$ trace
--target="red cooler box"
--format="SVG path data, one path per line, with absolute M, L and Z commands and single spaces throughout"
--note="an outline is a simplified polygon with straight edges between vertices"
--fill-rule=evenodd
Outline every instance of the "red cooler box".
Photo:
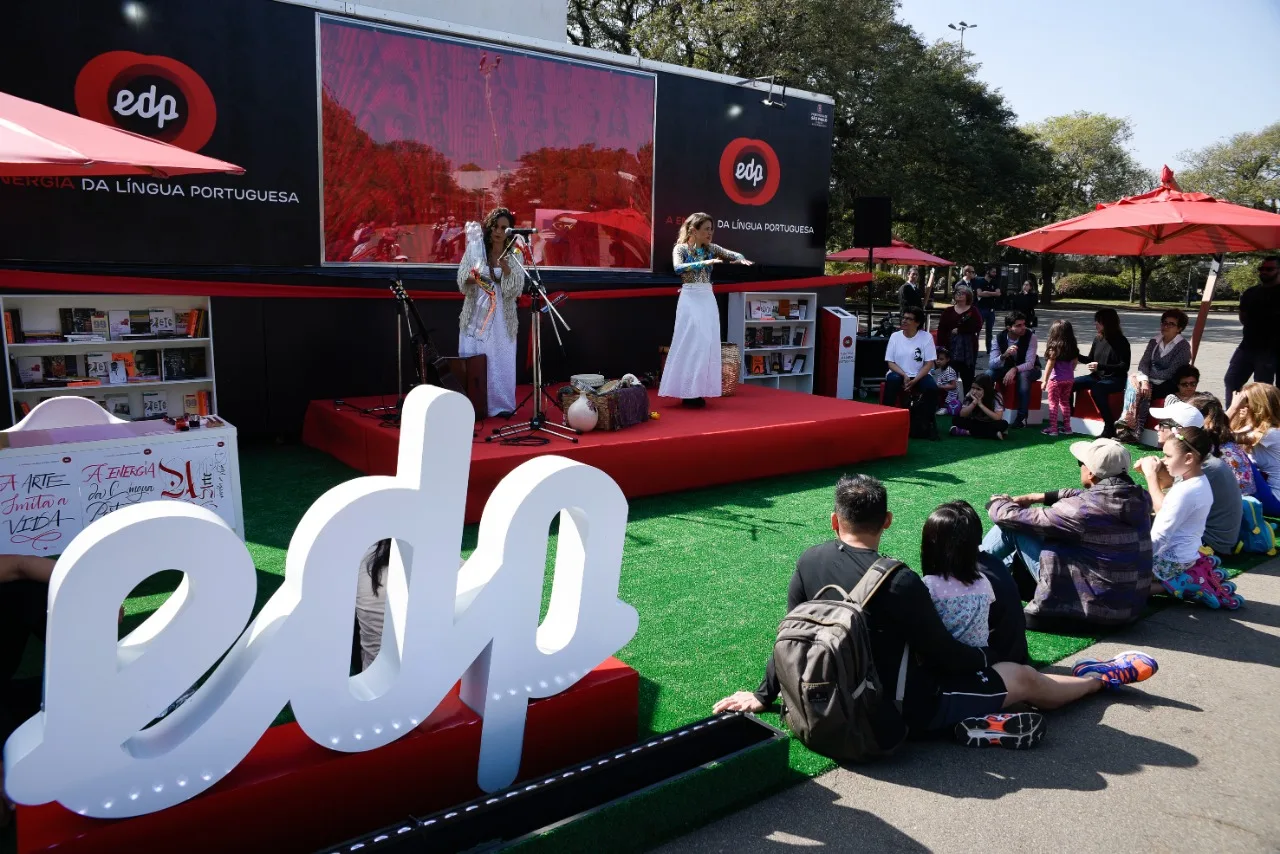
M 818 369 L 815 391 L 820 395 L 853 400 L 855 383 L 855 345 L 859 328 L 858 317 L 837 306 L 822 307 L 818 320 L 818 332 L 816 350 Z

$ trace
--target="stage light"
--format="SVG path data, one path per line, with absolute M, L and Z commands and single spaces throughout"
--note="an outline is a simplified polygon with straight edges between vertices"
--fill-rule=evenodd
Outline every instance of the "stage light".
M 743 107 L 738 104 L 734 104 L 728 107 L 727 114 L 728 118 L 732 119 L 736 119 L 742 115 L 743 111 Z
M 128 0 L 123 3 L 121 8 L 122 14 L 126 21 L 135 26 L 141 26 L 145 24 L 148 17 L 148 13 L 144 4 L 135 0 Z

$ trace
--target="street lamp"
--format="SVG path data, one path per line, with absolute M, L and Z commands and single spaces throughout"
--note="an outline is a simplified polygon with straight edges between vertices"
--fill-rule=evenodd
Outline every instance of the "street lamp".
M 971 24 L 961 21 L 957 24 L 948 24 L 948 27 L 959 32 L 960 34 L 960 47 L 963 54 L 963 50 L 964 32 L 968 29 L 974 28 L 978 24 Z

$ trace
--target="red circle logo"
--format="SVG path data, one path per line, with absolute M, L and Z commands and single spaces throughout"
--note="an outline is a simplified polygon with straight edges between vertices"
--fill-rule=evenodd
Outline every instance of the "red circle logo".
M 738 204 L 756 206 L 767 204 L 777 192 L 780 182 L 780 168 L 778 158 L 773 149 L 764 141 L 745 138 L 738 138 L 729 143 L 720 157 L 719 172 L 722 186 L 727 196 Z
M 842 341 L 842 347 L 848 348 L 853 346 L 853 338 L 849 336 L 845 336 Z
M 76 109 L 82 117 L 166 142 L 193 152 L 199 151 L 211 139 L 216 123 L 216 105 L 211 91 L 203 79 L 190 67 L 172 58 L 125 51 L 112 51 L 95 57 L 83 67 L 76 80 L 75 91 Z

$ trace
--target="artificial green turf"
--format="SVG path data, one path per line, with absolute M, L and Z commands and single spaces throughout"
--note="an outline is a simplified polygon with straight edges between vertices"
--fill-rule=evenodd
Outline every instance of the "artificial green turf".
M 1078 484 L 1079 469 L 1064 439 L 1054 440 L 1025 429 L 1006 442 L 947 438 L 937 442 L 913 442 L 905 457 L 630 501 L 620 596 L 641 614 L 637 635 L 617 655 L 641 674 L 641 735 L 663 732 L 708 715 L 714 700 L 735 690 L 756 687 L 785 607 L 785 590 L 797 557 L 808 547 L 829 538 L 834 481 L 843 472 L 872 474 L 886 483 L 894 519 L 882 542 L 882 551 L 919 567 L 919 533 L 927 516 L 941 502 L 965 498 L 980 510 L 993 493 L 1018 494 Z M 245 446 L 240 452 L 248 545 L 259 571 L 259 605 L 276 589 L 284 572 L 285 550 L 297 521 L 320 493 L 358 473 L 317 452 L 298 446 Z M 1030 632 L 1027 640 L 1036 664 L 1056 662 L 1093 643 L 1099 635 L 1068 636 Z M 791 767 L 807 775 L 833 768 L 831 762 L 791 742 Z M 126 603 L 130 626 L 162 602 L 164 594 L 153 590 Z M 465 555 L 474 547 L 476 527 L 467 526 L 462 547 Z M 1258 561 L 1232 558 L 1227 562 L 1238 569 Z

